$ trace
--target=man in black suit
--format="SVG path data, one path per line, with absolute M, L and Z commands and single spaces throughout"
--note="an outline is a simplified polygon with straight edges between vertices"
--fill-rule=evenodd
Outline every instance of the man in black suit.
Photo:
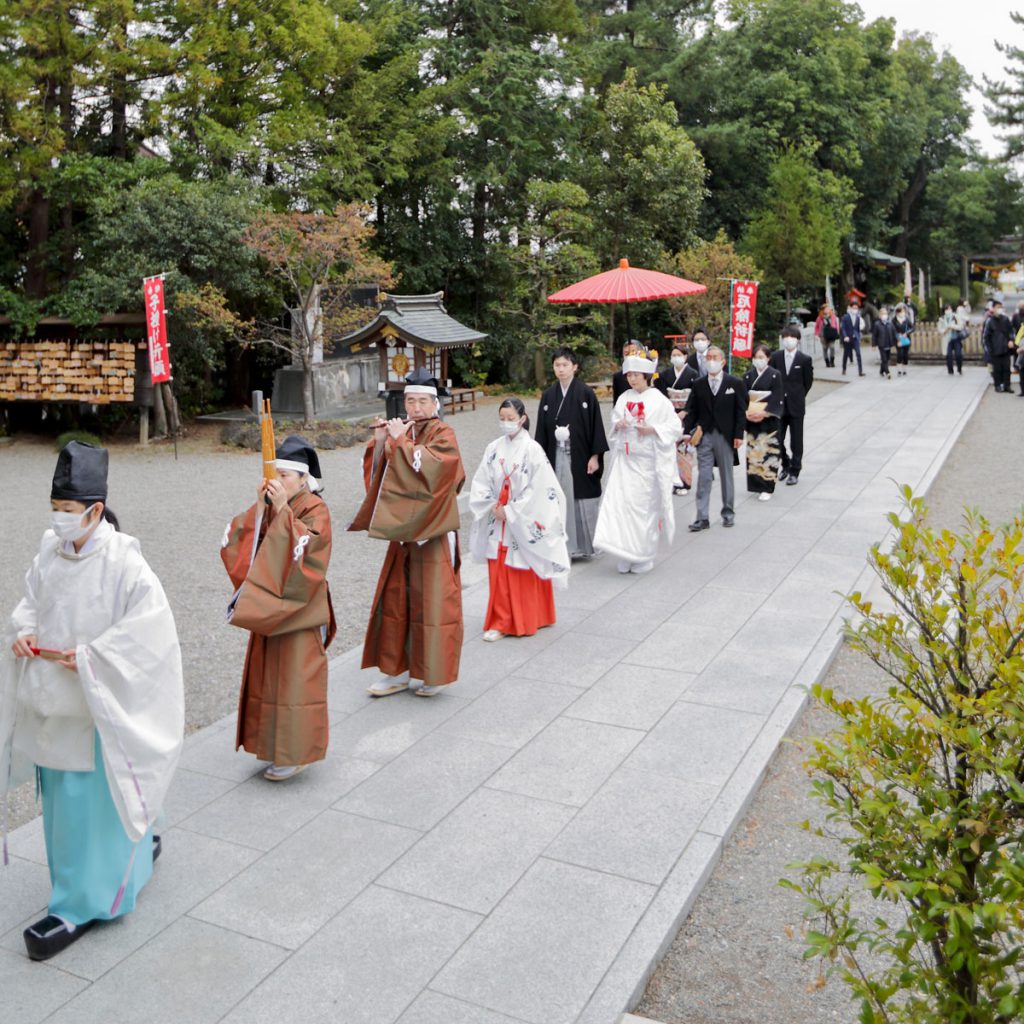
M 709 511 L 713 466 L 717 463 L 721 478 L 723 526 L 734 526 L 734 508 L 735 492 L 732 469 L 738 462 L 738 450 L 743 444 L 749 393 L 743 381 L 724 372 L 724 354 L 718 346 L 709 346 L 704 360 L 708 375 L 693 382 L 684 417 L 684 441 L 689 441 L 698 425 L 702 432 L 697 448 L 698 469 L 697 504 L 697 518 L 688 528 L 692 533 L 710 528 Z
M 859 377 L 865 376 L 863 369 L 861 353 L 861 321 L 859 304 L 855 298 L 850 298 L 847 311 L 840 322 L 840 336 L 843 346 L 842 373 L 846 374 L 847 364 L 853 362 L 855 355 Z
M 1011 322 L 1004 314 L 1002 302 L 997 300 L 992 305 L 991 315 L 985 321 L 983 331 L 983 344 L 991 359 L 994 388 L 995 392 L 1011 393 L 1010 381 L 1011 373 L 1011 344 L 1013 337 Z
M 707 372 L 705 362 L 707 353 L 710 347 L 710 342 L 706 331 L 699 327 L 693 331 L 691 340 L 693 345 L 693 350 L 687 359 L 687 364 L 702 377 L 707 377 Z
M 780 421 L 779 440 L 782 464 L 778 480 L 789 485 L 796 485 L 802 467 L 804 418 L 806 409 L 806 396 L 813 385 L 813 362 L 811 357 L 799 351 L 800 329 L 795 327 L 787 327 L 781 332 L 782 348 L 771 355 L 770 365 L 782 374 L 784 383 L 784 410 Z M 787 432 L 790 440 L 790 452 L 786 447 Z

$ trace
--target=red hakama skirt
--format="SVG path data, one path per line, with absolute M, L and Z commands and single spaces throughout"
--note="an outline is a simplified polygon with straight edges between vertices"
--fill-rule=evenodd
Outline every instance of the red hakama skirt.
M 540 579 L 533 571 L 510 568 L 505 563 L 508 548 L 499 544 L 497 559 L 488 560 L 490 588 L 490 596 L 484 626 L 485 630 L 495 629 L 507 635 L 518 636 L 533 636 L 539 629 L 553 624 L 556 620 L 552 581 Z

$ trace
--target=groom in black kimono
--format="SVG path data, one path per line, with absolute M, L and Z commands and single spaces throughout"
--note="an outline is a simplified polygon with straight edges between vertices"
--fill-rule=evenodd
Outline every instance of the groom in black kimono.
M 536 420 L 536 440 L 545 451 L 565 494 L 567 505 L 567 529 L 569 553 L 572 558 L 592 558 L 594 553 L 592 541 L 601 493 L 601 478 L 603 471 L 603 455 L 609 450 L 598 400 L 593 390 L 575 377 L 579 362 L 572 349 L 560 348 L 553 354 L 553 368 L 557 382 L 542 393 Z

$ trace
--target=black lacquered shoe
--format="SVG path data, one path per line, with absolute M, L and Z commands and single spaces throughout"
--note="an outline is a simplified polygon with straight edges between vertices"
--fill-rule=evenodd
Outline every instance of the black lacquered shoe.
M 64 921 L 54 915 L 50 915 L 26 929 L 23 934 L 29 958 L 34 961 L 43 961 L 55 956 L 76 941 L 95 924 L 95 921 L 90 921 L 75 927 L 74 931 L 70 931 Z
M 688 527 L 689 532 L 699 532 L 710 528 L 710 524 L 709 520 L 703 519 L 692 522 Z

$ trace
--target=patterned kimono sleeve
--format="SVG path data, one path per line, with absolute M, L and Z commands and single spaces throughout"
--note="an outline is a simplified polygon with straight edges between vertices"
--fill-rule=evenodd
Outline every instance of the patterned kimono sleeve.
M 262 635 L 273 635 L 308 626 L 306 608 L 323 589 L 331 548 L 331 530 L 328 509 L 322 502 L 318 502 L 299 518 L 288 504 L 280 512 L 274 512 L 237 600 L 231 620 L 232 624 Z

